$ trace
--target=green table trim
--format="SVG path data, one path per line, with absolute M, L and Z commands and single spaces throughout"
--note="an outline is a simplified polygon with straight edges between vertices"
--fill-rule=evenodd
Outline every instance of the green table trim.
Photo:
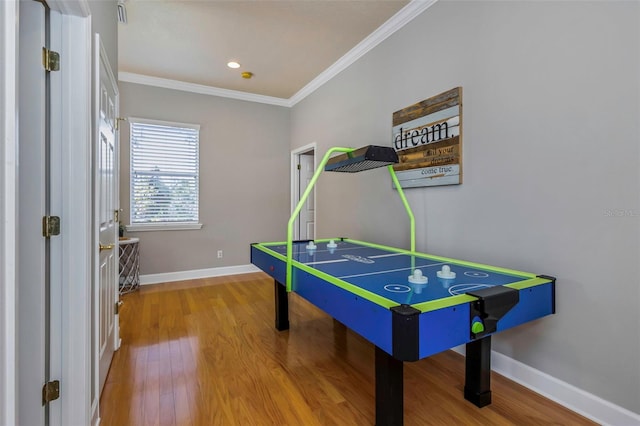
M 471 262 L 414 252 L 387 246 L 350 239 L 333 238 L 334 241 L 344 241 L 412 256 L 462 265 L 484 270 L 520 276 L 524 279 L 504 286 L 519 290 L 550 283 L 550 279 L 537 277 L 536 274 Z M 295 260 L 291 260 L 291 265 L 301 270 L 317 277 L 387 309 L 398 306 L 397 302 L 388 299 L 325 273 Z M 459 305 L 477 300 L 477 297 L 461 294 L 431 301 L 410 305 L 423 313 Z M 286 245 L 288 242 L 268 242 L 251 244 L 256 248 L 270 255 L 283 262 L 287 263 L 287 257 L 268 247 Z M 315 242 L 327 242 L 332 239 L 319 239 Z

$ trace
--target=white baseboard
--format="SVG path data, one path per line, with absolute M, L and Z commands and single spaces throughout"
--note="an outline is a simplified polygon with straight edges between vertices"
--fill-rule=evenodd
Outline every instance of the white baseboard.
M 492 350 L 491 361 L 492 370 L 509 379 L 520 384 L 537 393 L 571 410 L 602 425 L 621 426 L 627 426 L 640 425 L 640 415 L 603 399 L 511 358 Z M 463 355 L 465 354 L 464 345 L 452 349 Z
M 251 264 L 246 265 L 242 265 L 223 267 L 195 270 L 164 273 L 140 275 L 140 284 L 144 285 L 178 281 L 222 276 L 243 274 L 256 272 L 260 272 L 260 269 Z

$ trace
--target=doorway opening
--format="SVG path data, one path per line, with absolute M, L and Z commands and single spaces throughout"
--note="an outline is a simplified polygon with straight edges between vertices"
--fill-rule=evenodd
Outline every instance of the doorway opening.
M 315 142 L 292 151 L 291 156 L 291 180 L 292 184 L 291 191 L 291 211 L 294 210 L 312 178 L 315 171 L 316 165 L 315 150 L 316 152 L 316 144 Z M 296 219 L 293 236 L 295 240 L 309 240 L 315 238 L 315 190 L 312 191 Z

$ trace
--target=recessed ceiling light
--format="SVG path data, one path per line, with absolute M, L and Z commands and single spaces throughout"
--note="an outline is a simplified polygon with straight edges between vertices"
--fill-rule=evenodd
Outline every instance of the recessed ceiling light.
M 238 62 L 232 61 L 230 62 L 228 62 L 227 65 L 229 68 L 236 69 L 240 67 L 240 64 Z

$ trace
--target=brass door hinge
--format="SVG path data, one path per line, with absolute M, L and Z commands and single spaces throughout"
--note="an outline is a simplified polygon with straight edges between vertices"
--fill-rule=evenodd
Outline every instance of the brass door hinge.
M 43 46 L 42 51 L 42 57 L 43 65 L 46 71 L 59 71 L 60 67 L 60 53 L 50 50 Z
M 118 116 L 115 120 L 115 129 L 118 130 L 120 129 L 120 121 L 127 121 L 127 118 L 119 117 Z
M 120 310 L 121 305 L 125 304 L 124 303 L 124 301 L 117 301 L 115 304 L 115 315 L 118 315 Z
M 50 238 L 51 236 L 55 236 L 60 234 L 60 218 L 57 216 L 44 216 L 42 220 L 42 233 L 45 238 Z
M 56 380 L 45 383 L 42 390 L 42 404 L 45 405 L 50 402 L 56 400 L 60 397 L 60 391 L 59 386 L 60 384 L 58 380 Z

